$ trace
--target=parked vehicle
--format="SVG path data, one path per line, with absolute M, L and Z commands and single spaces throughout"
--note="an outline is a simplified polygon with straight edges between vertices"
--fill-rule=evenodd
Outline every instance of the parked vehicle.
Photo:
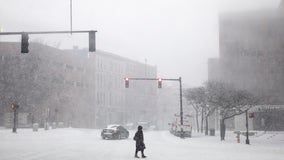
M 188 117 L 184 117 L 184 121 L 182 126 L 180 123 L 180 117 L 179 115 L 175 115 L 175 117 L 170 125 L 171 125 L 170 132 L 171 133 L 176 136 L 181 137 L 191 137 L 192 135 L 192 126 L 190 124 L 188 119 L 186 118 Z
M 101 132 L 101 135 L 102 139 L 125 139 L 129 137 L 129 131 L 122 126 L 120 125 L 112 124 L 114 125 L 108 125 L 106 129 L 105 127 Z

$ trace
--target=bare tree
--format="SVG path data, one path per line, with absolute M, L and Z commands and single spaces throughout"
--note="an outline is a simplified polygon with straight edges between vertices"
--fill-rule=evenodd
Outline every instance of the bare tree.
M 206 105 L 203 105 L 202 107 L 203 119 L 205 119 L 205 135 L 208 135 L 209 126 L 208 121 L 209 116 L 213 114 L 216 109 L 217 108 L 213 105 L 210 105 L 208 101 L 206 101 Z M 206 97 L 208 100 L 208 93 L 206 93 Z
M 214 111 L 216 107 L 213 105 L 209 105 L 208 99 L 209 97 L 208 93 L 207 86 L 203 87 L 202 85 L 202 87 L 192 88 L 186 90 L 184 95 L 187 100 L 188 103 L 192 105 L 194 109 L 196 114 L 195 114 L 197 126 L 198 133 L 199 131 L 199 117 L 201 114 L 201 122 L 200 127 L 201 133 L 203 133 L 203 129 L 204 119 L 205 121 L 205 135 L 208 135 L 208 118 Z
M 205 88 L 203 87 L 199 87 L 195 88 L 190 88 L 185 91 L 184 96 L 189 104 L 192 106 L 195 111 L 196 125 L 198 133 L 200 131 L 199 124 L 199 114 L 202 114 L 202 107 L 203 107 L 206 100 L 205 93 Z M 203 127 L 202 125 L 201 128 Z
M 244 113 L 245 112 L 250 108 L 257 103 L 258 100 L 250 93 L 246 91 L 242 90 L 236 90 L 235 88 L 228 84 L 217 82 L 208 82 L 207 86 L 208 92 L 208 100 L 210 104 L 215 106 L 218 107 L 218 110 L 220 114 L 220 132 L 221 140 L 225 140 L 225 130 L 226 132 L 225 120 Z

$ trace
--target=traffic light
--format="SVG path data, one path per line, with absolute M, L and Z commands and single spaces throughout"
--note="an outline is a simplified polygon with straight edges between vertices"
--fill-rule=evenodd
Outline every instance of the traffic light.
M 10 106 L 10 107 L 13 111 L 15 108 L 15 104 L 13 102 Z
M 22 33 L 21 38 L 22 36 L 21 41 L 21 53 L 28 53 L 29 51 L 29 41 L 28 43 L 29 39 L 29 35 L 26 33 Z
M 19 105 L 12 103 L 11 102 L 10 108 L 13 110 L 15 110 L 19 108 Z
M 249 115 L 249 118 L 253 118 L 254 117 L 254 113 L 252 112 L 253 113 L 249 113 L 248 117 Z
M 162 88 L 162 78 L 158 78 L 158 88 Z
M 127 76 L 125 79 L 125 88 L 129 88 L 129 78 Z
M 89 52 L 95 52 L 96 50 L 96 34 L 95 36 L 96 32 L 97 31 L 89 31 Z

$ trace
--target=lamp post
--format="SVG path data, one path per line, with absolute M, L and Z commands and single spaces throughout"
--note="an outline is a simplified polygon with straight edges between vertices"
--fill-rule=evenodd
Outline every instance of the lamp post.
M 247 109 L 245 113 L 246 119 L 246 144 L 250 144 L 249 139 L 248 125 L 248 111 Z

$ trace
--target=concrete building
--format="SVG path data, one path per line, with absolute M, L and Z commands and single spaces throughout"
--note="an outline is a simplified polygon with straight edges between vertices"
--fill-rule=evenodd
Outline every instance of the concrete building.
M 270 104 L 279 104 L 284 103 L 284 56 L 284 16 L 280 10 L 271 10 L 267 11 L 259 11 L 234 14 L 221 15 L 219 24 L 220 28 L 219 31 L 220 35 L 219 40 L 220 51 L 219 66 L 214 66 L 220 69 L 217 71 L 220 75 L 219 80 L 232 84 L 239 89 L 245 89 L 262 96 L 271 97 L 268 100 Z
M 220 15 L 219 20 L 219 46 L 220 52 L 219 59 L 210 59 L 208 62 L 209 71 L 208 76 L 208 81 L 218 81 L 228 83 L 233 85 L 238 89 L 247 90 L 254 94 L 262 97 L 266 97 L 264 100 L 267 105 L 280 105 L 284 104 L 284 21 L 283 2 L 279 9 L 271 10 L 263 10 L 238 13 L 229 13 Z M 278 123 L 284 123 L 282 120 Z M 237 126 L 239 124 L 235 124 L 233 127 Z
M 156 77 L 157 71 L 156 66 L 151 66 L 112 54 L 101 51 L 89 54 L 86 50 L 74 50 L 70 51 L 62 50 L 36 43 L 30 43 L 30 53 L 26 54 L 20 54 L 20 43 L 0 42 L 0 64 L 1 68 L 0 73 L 0 125 L 10 125 L 11 111 L 8 105 L 13 102 L 20 105 L 20 116 L 26 123 L 21 126 L 26 126 L 36 122 L 42 125 L 44 121 L 55 122 L 63 122 L 74 127 L 95 127 L 99 128 L 104 127 L 108 124 L 113 123 L 123 124 L 127 122 L 135 122 L 144 119 L 148 121 L 153 121 L 153 112 L 156 107 L 156 90 L 157 86 L 152 83 L 149 85 L 144 82 L 130 82 L 130 89 L 124 89 L 124 76 L 133 76 L 142 77 L 147 76 Z M 87 53 L 88 56 L 80 55 L 80 53 Z

